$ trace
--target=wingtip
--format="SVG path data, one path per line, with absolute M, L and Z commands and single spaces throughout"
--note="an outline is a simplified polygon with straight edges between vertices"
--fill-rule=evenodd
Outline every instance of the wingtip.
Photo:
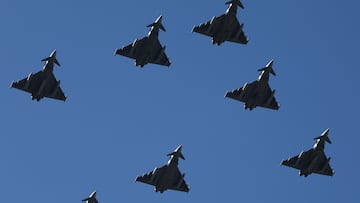
M 286 160 L 282 160 L 280 163 L 280 166 L 283 166 L 285 161 Z
M 232 91 L 227 91 L 224 96 L 224 98 L 229 98 L 230 92 Z
M 137 176 L 134 182 L 136 182 L 140 181 L 140 177 L 142 176 Z
M 118 55 L 118 50 L 120 49 L 116 48 L 114 52 L 114 56 Z

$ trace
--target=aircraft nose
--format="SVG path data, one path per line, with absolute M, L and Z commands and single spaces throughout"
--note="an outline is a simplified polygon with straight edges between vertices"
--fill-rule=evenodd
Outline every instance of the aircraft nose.
M 274 61 L 273 59 L 271 60 L 270 60 L 266 66 L 267 67 L 272 67 L 272 65 Z
M 56 49 L 54 49 L 52 53 L 51 52 L 50 57 L 56 57 Z
M 330 129 L 328 127 L 322 134 L 322 136 L 324 136 L 328 135 Z
M 181 152 L 182 148 L 182 145 L 179 145 L 176 149 L 175 151 L 177 152 Z
M 156 20 L 155 22 L 157 23 L 161 23 L 162 21 L 162 15 L 160 15 Z

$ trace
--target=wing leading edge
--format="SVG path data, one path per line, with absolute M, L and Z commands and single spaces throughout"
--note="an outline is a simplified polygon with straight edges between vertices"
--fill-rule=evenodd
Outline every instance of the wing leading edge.
M 48 77 L 41 71 L 40 71 L 35 74 L 30 74 L 28 77 L 16 82 L 13 82 L 11 85 L 12 88 L 15 88 L 32 94 L 33 98 L 33 99 L 37 99 L 39 101 L 41 98 L 46 97 L 59 100 L 65 101 L 66 97 L 60 86 L 60 81 L 57 81 L 54 75 L 52 74 Z M 43 95 L 36 95 L 40 92 L 43 92 Z
M 243 24 L 240 24 L 236 17 L 231 17 L 224 14 L 216 18 L 215 15 L 211 20 L 197 26 L 194 26 L 192 32 L 196 32 L 213 38 L 213 44 L 218 43 L 219 46 L 223 41 L 228 41 L 243 44 L 247 44 L 248 40 L 242 28 L 243 28 Z M 233 22 L 228 25 L 225 23 L 228 21 Z M 230 20 L 229 18 L 235 18 Z
M 136 182 L 137 181 L 152 185 L 156 187 L 156 191 L 160 191 L 162 193 L 163 191 L 168 189 L 181 191 L 185 192 L 189 192 L 189 188 L 186 183 L 184 179 L 184 174 L 181 174 L 178 168 L 176 170 L 175 174 L 166 174 L 167 172 L 168 166 L 164 165 L 166 166 L 164 166 L 160 168 L 156 168 L 152 171 L 136 178 Z M 167 182 L 168 179 L 166 177 L 167 175 L 171 175 L 170 179 L 177 180 L 172 182 Z M 157 188 L 162 188 L 164 190 L 157 190 Z M 164 185 L 161 185 L 161 183 L 165 183 L 165 189 L 164 187 Z
M 152 39 L 156 41 L 155 42 L 151 43 L 149 37 L 145 37 L 139 40 L 135 40 L 133 43 L 115 51 L 115 55 L 120 55 L 131 58 L 136 60 L 136 65 L 142 67 L 148 63 L 158 64 L 159 65 L 167 66 L 169 67 L 171 63 L 169 59 L 165 53 L 165 47 L 162 47 L 159 40 L 157 39 Z
M 281 162 L 281 165 L 287 166 L 293 168 L 300 170 L 300 174 L 302 174 L 301 170 L 302 171 L 308 171 L 308 173 L 314 173 L 324 175 L 331 176 L 335 173 L 334 172 L 329 163 L 330 159 L 331 158 L 327 158 L 324 152 L 316 152 L 312 149 L 309 150 L 305 152 L 302 152 L 298 155 L 292 157 L 288 159 Z M 318 167 L 315 168 L 310 171 L 307 170 L 309 170 L 309 166 L 311 165 L 313 161 L 319 161 Z M 308 175 L 303 174 L 306 176 Z
M 243 87 L 230 91 L 226 92 L 225 97 L 240 101 L 245 103 L 245 106 L 249 106 L 250 110 L 251 109 L 255 107 L 258 106 L 275 110 L 279 110 L 279 105 L 274 96 L 275 91 L 271 91 L 270 86 L 269 88 L 268 84 L 264 91 L 258 91 L 258 83 L 259 82 L 255 81 L 251 83 L 246 83 Z M 253 105 L 248 105 L 250 103 Z

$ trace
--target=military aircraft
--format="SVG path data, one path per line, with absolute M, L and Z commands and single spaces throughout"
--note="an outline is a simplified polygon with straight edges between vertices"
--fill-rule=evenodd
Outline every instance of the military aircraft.
M 314 138 L 316 142 L 312 149 L 308 150 L 309 151 L 301 152 L 300 154 L 290 158 L 281 162 L 281 166 L 282 165 L 294 168 L 299 169 L 299 175 L 306 177 L 312 173 L 323 174 L 321 175 L 333 176 L 334 172 L 329 163 L 330 161 L 330 156 L 328 159 L 324 153 L 325 141 L 331 144 L 331 142 L 328 136 L 329 130 L 330 129 L 326 129 L 319 137 Z
M 167 164 L 159 168 L 156 168 L 152 171 L 146 174 L 137 177 L 136 180 L 137 181 L 149 184 L 155 186 L 155 192 L 163 193 L 165 190 L 170 189 L 186 192 L 190 191 L 184 179 L 185 174 L 181 174 L 178 168 L 178 163 L 179 157 L 185 160 L 184 156 L 181 152 L 182 148 L 182 144 L 176 148 L 176 150 L 166 156 L 171 156 Z
M 56 49 L 50 55 L 50 56 L 42 60 L 45 64 L 42 70 L 34 74 L 30 73 L 28 77 L 16 82 L 11 83 L 11 87 L 25 91 L 31 93 L 32 97 L 32 101 L 36 99 L 38 101 L 43 98 L 46 97 L 60 100 L 65 101 L 66 97 L 60 87 L 60 81 L 61 80 L 57 81 L 53 73 L 54 64 L 61 66 L 56 58 Z
M 158 38 L 159 33 L 159 29 L 166 31 L 162 23 L 162 16 L 159 16 L 154 23 L 147 26 L 151 28 L 147 36 L 139 40 L 137 39 L 132 43 L 120 49 L 115 49 L 115 55 L 122 55 L 131 58 L 135 59 L 135 65 L 142 67 L 148 63 L 159 64 L 159 65 L 170 66 L 171 63 L 165 53 L 165 45 L 163 48 L 161 45 Z
M 91 193 L 90 196 L 82 200 L 83 201 L 87 203 L 98 203 L 98 200 L 96 198 L 96 191 L 95 191 Z
M 243 44 L 247 44 L 248 40 L 243 31 L 243 24 L 240 24 L 236 16 L 237 14 L 237 10 L 238 6 L 243 9 L 245 8 L 239 0 L 231 0 L 225 3 L 230 5 L 229 6 L 225 14 L 218 17 L 214 16 L 211 20 L 198 26 L 193 26 L 192 32 L 196 32 L 202 34 L 212 37 L 212 43 L 219 45 L 226 41 L 234 42 Z
M 226 92 L 225 96 L 245 103 L 243 108 L 251 110 L 258 106 L 271 109 L 278 110 L 279 106 L 274 96 L 276 90 L 271 90 L 271 89 L 268 83 L 270 73 L 276 75 L 272 67 L 273 61 L 272 59 L 265 67 L 258 70 L 262 72 L 259 77 L 256 81 L 249 83 L 245 83 L 245 85 L 241 88 Z

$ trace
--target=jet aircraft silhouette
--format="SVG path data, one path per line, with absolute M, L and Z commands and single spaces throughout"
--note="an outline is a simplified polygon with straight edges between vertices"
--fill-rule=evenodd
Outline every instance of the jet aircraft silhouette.
M 279 106 L 274 96 L 276 90 L 271 90 L 271 89 L 268 83 L 270 73 L 276 75 L 272 67 L 273 61 L 272 59 L 265 67 L 258 70 L 262 72 L 259 77 L 256 81 L 250 83 L 246 83 L 243 87 L 235 90 L 226 92 L 225 96 L 245 103 L 243 108 L 251 110 L 258 106 L 271 109 L 278 110 Z
M 98 200 L 96 198 L 96 191 L 95 191 L 91 193 L 90 196 L 82 200 L 83 202 L 88 203 L 98 203 Z
M 248 40 L 243 31 L 243 24 L 240 24 L 237 18 L 237 11 L 238 7 L 244 9 L 244 7 L 240 1 L 241 0 L 231 0 L 225 3 L 230 5 L 229 6 L 225 14 L 218 17 L 214 16 L 211 20 L 198 26 L 194 26 L 192 32 L 196 32 L 202 34 L 212 37 L 212 43 L 219 45 L 226 41 L 234 42 L 243 44 L 247 44 Z
M 282 165 L 294 168 L 299 169 L 299 175 L 306 177 L 312 173 L 323 174 L 321 175 L 333 176 L 334 172 L 329 163 L 330 161 L 330 156 L 328 159 L 324 153 L 325 141 L 331 144 L 331 142 L 328 136 L 329 130 L 330 129 L 326 129 L 319 137 L 313 138 L 317 141 L 313 148 L 307 151 L 301 153 L 295 156 L 281 162 L 281 166 Z
M 165 53 L 165 45 L 163 48 L 161 45 L 158 38 L 159 33 L 159 29 L 166 31 L 162 23 L 162 16 L 159 16 L 154 23 L 147 26 L 151 28 L 147 36 L 139 40 L 137 39 L 132 43 L 120 49 L 115 49 L 115 55 L 123 55 L 123 56 L 135 59 L 135 65 L 142 67 L 148 63 L 158 64 L 159 65 L 170 66 L 171 63 Z
M 188 192 L 189 188 L 186 183 L 184 179 L 185 174 L 181 174 L 178 168 L 178 163 L 179 157 L 185 160 L 185 159 L 181 151 L 182 147 L 181 145 L 176 148 L 176 150 L 166 156 L 171 156 L 167 164 L 159 168 L 156 168 L 152 171 L 136 178 L 136 181 L 142 182 L 148 184 L 155 186 L 155 191 L 162 193 L 168 189 L 181 191 Z
M 61 80 L 57 81 L 53 73 L 54 64 L 61 66 L 56 58 L 56 49 L 50 55 L 50 56 L 42 60 L 45 64 L 42 70 L 34 74 L 30 73 L 28 77 L 16 82 L 11 83 L 11 87 L 25 91 L 31 93 L 32 97 L 32 101 L 36 99 L 38 101 L 43 98 L 46 97 L 60 100 L 65 101 L 66 97 L 60 87 L 60 81 Z

